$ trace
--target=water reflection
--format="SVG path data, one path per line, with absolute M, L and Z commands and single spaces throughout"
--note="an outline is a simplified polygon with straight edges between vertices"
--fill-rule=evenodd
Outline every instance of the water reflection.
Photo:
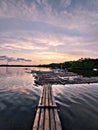
M 29 73 L 26 72 L 32 70 L 32 68 L 29 68 L 25 70 L 25 68 L 0 68 L 0 130 L 31 130 L 35 115 L 35 108 L 38 103 L 42 88 L 41 86 L 38 87 L 34 86 L 34 80 L 33 76 Z M 94 84 L 70 85 L 54 85 L 53 87 L 53 91 L 55 96 L 56 102 L 60 111 L 59 112 L 60 117 L 63 129 L 64 130 L 98 130 L 98 83 Z M 38 68 L 34 68 L 38 70 L 40 69 Z
M 98 99 L 98 84 L 84 84 L 80 85 L 54 85 L 53 87 L 54 93 L 56 100 L 57 103 L 60 110 L 60 112 L 59 112 L 62 124 L 64 130 L 97 130 L 98 128 L 98 122 L 97 124 L 98 118 Z
M 24 68 L 0 68 L 0 130 L 23 130 L 30 130 L 32 126 L 32 123 L 34 119 L 35 113 L 35 108 L 38 103 L 39 98 L 42 88 L 43 87 L 37 87 L 33 85 L 34 81 L 34 80 L 31 74 L 29 73 L 25 73 Z

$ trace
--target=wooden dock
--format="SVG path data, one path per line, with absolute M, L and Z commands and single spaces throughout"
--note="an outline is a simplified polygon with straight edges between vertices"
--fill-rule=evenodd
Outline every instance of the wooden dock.
M 51 85 L 44 85 L 43 88 L 42 96 L 40 98 L 39 104 L 37 108 L 35 119 L 34 123 L 33 128 L 32 130 L 62 130 L 62 129 L 58 113 L 57 105 L 56 104 L 53 96 L 52 87 Z

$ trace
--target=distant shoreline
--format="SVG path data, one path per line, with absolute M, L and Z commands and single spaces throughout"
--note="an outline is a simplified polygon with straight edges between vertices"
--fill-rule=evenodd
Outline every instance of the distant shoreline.
M 0 67 L 40 67 L 37 65 L 0 65 Z
M 67 66 L 63 66 L 62 64 L 62 69 L 64 70 L 68 70 L 69 72 L 73 72 L 79 75 L 82 75 L 84 77 L 98 77 L 98 67 L 94 66 L 90 68 L 88 67 L 91 65 L 85 65 L 85 67 L 83 63 L 80 64 L 83 66 L 79 67 L 78 68 L 78 64 L 76 67 L 73 67 L 74 63 L 71 64 L 73 65 L 68 68 L 68 64 Z M 17 67 L 21 67 L 26 68 L 33 67 L 31 68 L 35 67 L 44 68 L 57 69 L 61 69 L 60 66 L 61 65 L 57 66 L 55 63 L 55 65 L 51 64 L 53 65 L 40 65 L 42 64 L 36 65 L 17 65 L 13 64 L 15 65 L 5 64 L 1 64 L 0 67 L 14 67 L 12 68 Z

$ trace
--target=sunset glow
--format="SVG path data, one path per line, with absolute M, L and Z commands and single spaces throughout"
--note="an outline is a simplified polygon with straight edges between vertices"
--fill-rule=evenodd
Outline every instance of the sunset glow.
M 44 64 L 56 62 L 63 62 L 73 60 L 77 60 L 80 58 L 98 58 L 98 5 L 98 1 L 94 0 L 38 0 L 0 0 L 0 64 L 6 64 L 8 61 L 8 64 Z

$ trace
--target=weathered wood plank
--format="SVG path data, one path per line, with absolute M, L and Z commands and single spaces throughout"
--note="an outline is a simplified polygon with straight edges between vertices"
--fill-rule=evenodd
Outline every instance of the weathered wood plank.
M 44 129 L 47 130 L 49 130 L 49 111 L 46 107 L 45 112 L 45 124 L 43 125 L 45 125 Z M 46 98 L 45 106 L 48 106 L 49 104 L 49 98 L 48 94 L 49 96 L 48 85 L 44 86 L 46 87 L 46 95 L 45 100 Z
M 54 109 L 54 113 L 56 126 L 56 130 L 61 130 L 62 129 L 60 119 L 59 118 L 57 109 Z M 53 104 L 56 105 L 55 100 L 53 96 L 53 91 L 51 89 L 52 95 Z
M 44 109 L 42 107 L 41 112 L 39 125 L 39 129 L 37 130 L 43 130 L 44 128 Z
M 39 109 L 41 110 L 40 120 L 39 125 L 39 129 L 37 130 L 44 130 L 44 116 L 45 112 L 44 114 L 44 108 Z M 45 99 L 45 85 L 43 88 L 43 93 L 41 98 L 41 102 L 40 105 L 44 105 Z
M 50 128 L 49 121 L 49 113 L 48 109 L 45 109 L 45 119 L 44 126 L 44 130 L 50 130 L 50 129 L 49 126 Z
M 58 114 L 57 107 L 54 99 L 51 85 L 47 84 L 49 85 L 44 85 L 43 88 L 42 96 L 41 96 L 37 110 L 37 111 L 33 127 L 33 130 L 62 130 L 60 120 Z
M 37 109 L 37 110 L 34 123 L 33 128 L 33 130 L 35 130 L 39 129 L 39 123 L 40 119 L 41 109 Z M 40 98 L 39 103 L 41 106 L 42 104 L 44 99 L 43 95 L 44 97 L 44 91 L 45 91 L 43 86 L 43 91 Z

